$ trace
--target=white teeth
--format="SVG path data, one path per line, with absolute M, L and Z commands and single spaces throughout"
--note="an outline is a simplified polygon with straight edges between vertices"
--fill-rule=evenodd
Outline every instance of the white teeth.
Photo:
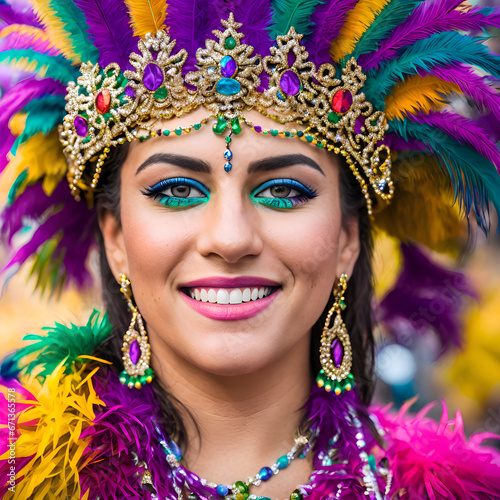
M 270 287 L 261 287 L 259 288 L 246 288 L 242 289 L 238 288 L 230 289 L 223 288 L 217 289 L 195 288 L 189 290 L 189 295 L 197 301 L 215 303 L 224 305 L 231 304 L 235 305 L 240 304 L 254 300 L 262 299 L 270 294 L 272 290 Z
M 217 293 L 215 290 L 211 289 L 208 292 L 208 301 L 211 303 L 216 303 L 217 301 Z
M 241 304 L 242 302 L 242 293 L 240 289 L 235 289 L 230 292 L 229 299 L 230 304 Z
M 251 299 L 251 291 L 249 288 L 245 288 L 242 294 L 242 301 L 245 302 L 249 302 Z
M 217 293 L 217 303 L 220 304 L 229 304 L 229 292 L 225 289 L 219 289 Z

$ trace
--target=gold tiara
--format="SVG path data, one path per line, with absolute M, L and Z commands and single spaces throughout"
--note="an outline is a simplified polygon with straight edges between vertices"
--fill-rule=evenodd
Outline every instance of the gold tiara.
M 178 135 L 198 129 L 213 119 L 213 132 L 220 134 L 227 130 L 225 159 L 233 157 L 229 147 L 232 135 L 240 134 L 242 123 L 260 134 L 283 137 L 297 137 L 318 147 L 343 155 L 360 185 L 367 202 L 368 213 L 372 212 L 372 202 L 368 186 L 382 199 L 389 200 L 393 194 L 390 148 L 381 142 L 387 129 L 385 113 L 375 110 L 362 91 L 366 77 L 353 57 L 342 68 L 323 63 L 318 69 L 308 58 L 308 53 L 301 43 L 302 36 L 291 27 L 286 36 L 278 36 L 267 57 L 254 54 L 254 48 L 241 42 L 245 35 L 238 31 L 241 26 L 230 13 L 228 20 L 220 20 L 226 31 L 213 30 L 216 39 L 206 39 L 204 48 L 197 49 L 197 70 L 182 76 L 182 69 L 189 53 L 184 49 L 175 52 L 176 42 L 162 29 L 156 35 L 148 34 L 138 42 L 138 52 L 130 54 L 130 63 L 136 70 L 123 70 L 113 62 L 101 70 L 98 64 L 82 64 L 77 82 L 70 82 L 67 88 L 67 114 L 60 128 L 60 137 L 68 163 L 68 179 L 73 195 L 79 198 L 82 191 L 89 197 L 96 187 L 110 147 L 138 138 L 143 139 L 160 135 Z M 211 117 L 187 127 L 178 127 L 172 131 L 161 129 L 160 122 L 187 113 L 201 105 L 211 112 Z M 301 130 L 264 129 L 246 118 L 244 113 L 252 108 L 280 124 L 294 123 L 305 128 Z M 268 88 L 262 92 L 258 90 L 264 76 L 268 81 Z M 85 170 L 89 161 L 94 167 L 90 175 Z M 226 172 L 232 168 L 229 160 L 225 166 Z

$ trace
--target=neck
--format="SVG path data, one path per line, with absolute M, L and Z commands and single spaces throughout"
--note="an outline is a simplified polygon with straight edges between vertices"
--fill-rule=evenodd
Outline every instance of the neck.
M 154 368 L 163 380 L 168 380 L 170 393 L 180 402 L 183 408 L 181 412 L 187 433 L 187 447 L 184 454 L 185 465 L 198 475 L 216 483 L 231 484 L 255 475 L 262 467 L 272 465 L 278 457 L 289 452 L 294 443 L 294 435 L 303 417 L 303 407 L 310 393 L 311 381 L 309 358 L 309 345 L 297 345 L 294 350 L 271 365 L 251 374 L 235 376 L 224 376 L 209 374 L 179 360 Z M 298 459 L 268 483 L 260 486 L 255 494 L 286 498 L 298 484 L 307 482 L 312 466 L 310 461 Z

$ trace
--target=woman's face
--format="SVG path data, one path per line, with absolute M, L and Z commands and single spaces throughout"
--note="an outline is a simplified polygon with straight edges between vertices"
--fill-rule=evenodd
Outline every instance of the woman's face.
M 300 351 L 308 358 L 310 329 L 325 308 L 336 279 L 342 272 L 351 273 L 359 251 L 357 222 L 341 225 L 337 161 L 335 156 L 299 140 L 260 135 L 243 126 L 243 132 L 231 140 L 233 169 L 228 173 L 224 170 L 225 134 L 217 136 L 207 124 L 198 131 L 133 142 L 121 172 L 121 226 L 109 212 L 101 220 L 108 260 L 116 280 L 124 272 L 130 279 L 135 300 L 147 324 L 153 355 L 166 362 L 182 362 L 211 373 L 223 375 L 242 375 L 261 369 L 290 353 Z M 200 109 L 188 116 L 166 122 L 164 128 L 172 129 L 195 123 L 210 113 Z M 249 112 L 249 118 L 267 128 L 277 127 L 274 121 Z

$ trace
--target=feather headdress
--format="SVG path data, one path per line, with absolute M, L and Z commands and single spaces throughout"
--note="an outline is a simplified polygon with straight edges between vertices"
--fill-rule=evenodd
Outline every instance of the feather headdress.
M 500 10 L 493 8 L 464 8 L 462 0 L 251 0 L 247 2 L 232 0 L 149 0 L 145 3 L 132 0 L 33 0 L 33 12 L 2 1 L 0 18 L 3 22 L 0 63 L 22 72 L 21 78 L 5 92 L 0 102 L 0 168 L 13 183 L 1 219 L 1 234 L 12 244 L 18 240 L 13 236 L 31 226 L 33 238 L 15 251 L 6 268 L 14 269 L 35 254 L 33 271 L 41 289 L 59 287 L 70 280 L 82 284 L 88 277 L 83 265 L 94 241 L 95 212 L 73 201 L 63 180 L 66 168 L 55 130 L 63 116 L 65 85 L 76 80 L 80 62 L 106 65 L 116 61 L 124 71 L 129 65 L 129 54 L 136 50 L 138 38 L 163 27 L 177 43 L 176 50 L 186 49 L 188 54 L 183 71 L 195 70 L 196 51 L 231 12 L 246 34 L 242 42 L 253 46 L 255 54 L 268 55 L 277 35 L 285 35 L 290 27 L 301 33 L 311 61 L 318 67 L 324 63 L 343 64 L 353 56 L 367 76 L 363 91 L 368 101 L 386 114 L 388 129 L 384 141 L 392 150 L 395 193 L 394 204 L 379 207 L 373 223 L 401 239 L 417 241 L 437 249 L 447 248 L 462 230 L 458 214 L 473 215 L 484 232 L 490 229 L 489 205 L 500 212 L 500 155 L 491 130 L 482 127 L 489 123 L 476 114 L 485 111 L 500 120 L 500 95 L 495 87 L 500 79 L 500 58 L 484 44 L 490 29 L 500 27 Z M 448 104 L 458 96 L 467 97 L 476 113 L 462 117 Z M 455 201 L 459 210 L 445 208 Z M 432 213 L 445 214 L 439 221 Z M 439 190 L 432 180 L 438 178 Z

